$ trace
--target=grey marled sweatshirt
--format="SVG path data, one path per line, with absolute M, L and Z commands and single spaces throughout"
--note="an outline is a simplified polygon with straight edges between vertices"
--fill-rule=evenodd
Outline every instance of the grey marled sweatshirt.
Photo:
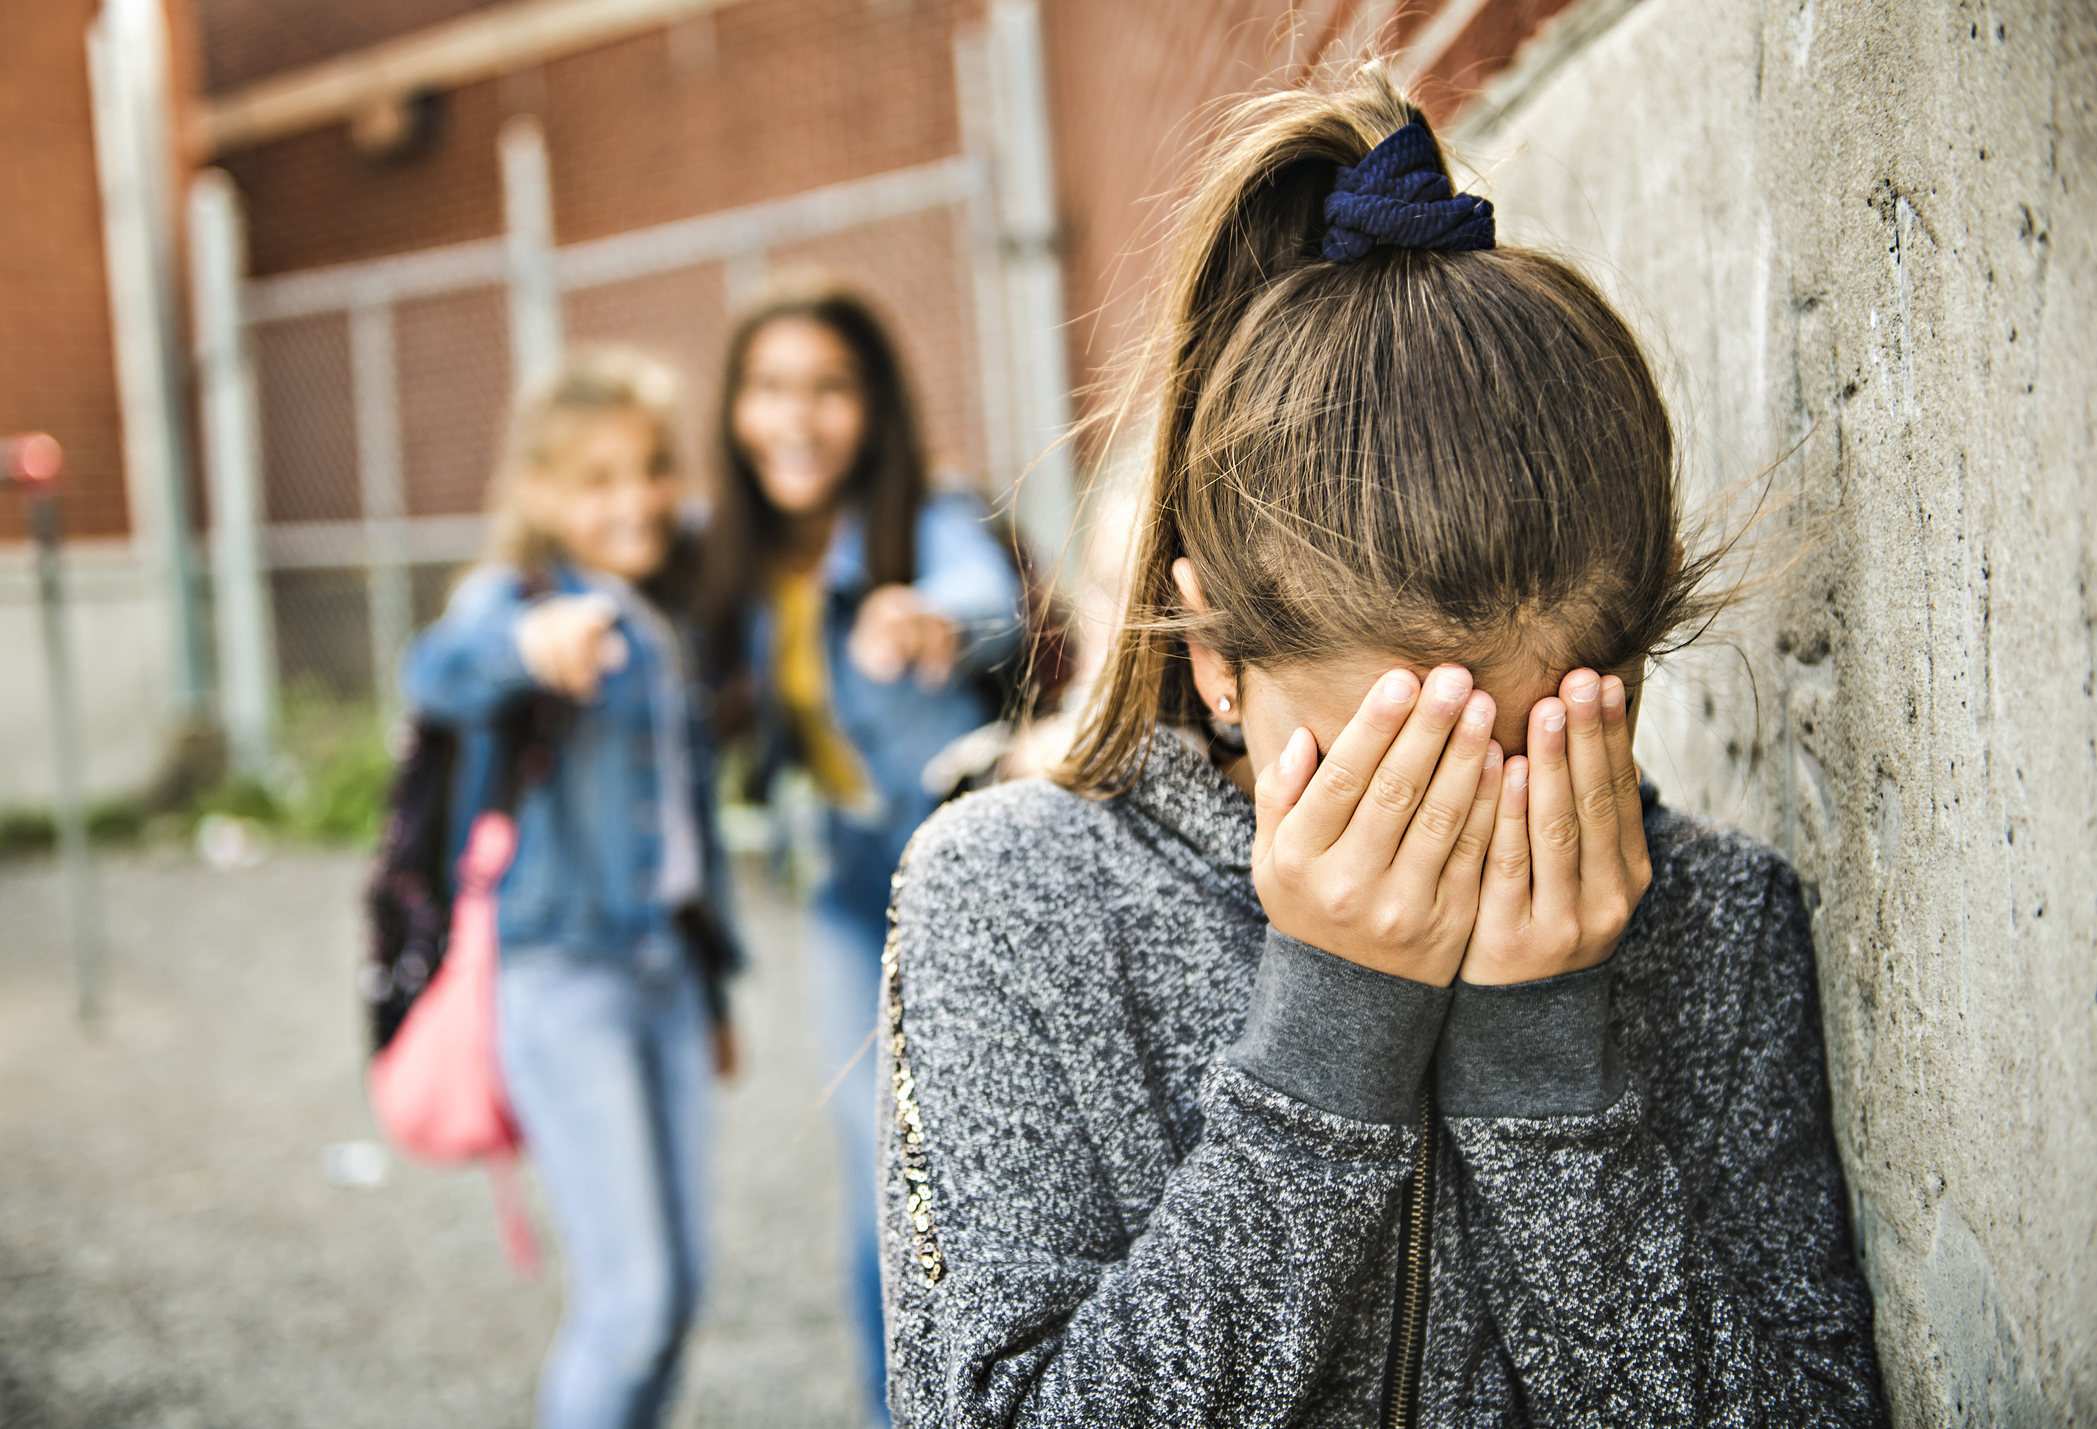
M 1829 1112 L 1811 942 L 1794 874 L 1770 848 L 1650 804 L 1645 819 L 1655 878 L 1609 965 L 1509 989 L 1438 989 L 1364 969 L 1270 931 L 1249 879 L 1252 804 L 1198 753 L 1161 730 L 1142 778 L 1122 797 L 1092 802 L 1039 781 L 1006 785 L 952 804 L 926 825 L 900 873 L 887 981 L 882 1099 L 884 1269 L 893 1409 L 899 1425 L 1373 1425 L 1383 1402 L 1423 1087 L 1433 1093 L 1432 1255 L 1418 1422 L 1429 1426 L 1883 1424 L 1867 1293 L 1853 1261 Z

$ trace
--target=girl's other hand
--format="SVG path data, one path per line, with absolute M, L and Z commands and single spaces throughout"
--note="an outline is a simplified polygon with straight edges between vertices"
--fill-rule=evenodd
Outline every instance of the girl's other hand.
M 907 585 L 893 584 L 878 588 L 863 600 L 847 643 L 847 656 L 864 677 L 878 684 L 893 684 L 914 666 L 919 684 L 929 691 L 941 688 L 950 680 L 958 651 L 958 633 L 950 620 L 929 608 L 915 589 Z
M 537 603 L 518 620 L 515 638 L 520 657 L 531 676 L 540 686 L 585 703 L 595 700 L 602 674 L 624 667 L 629 653 L 624 639 L 613 627 L 617 617 L 616 602 L 599 592 L 580 595 L 551 597 Z
M 1381 676 L 1321 763 L 1309 729 L 1297 729 L 1274 764 L 1257 776 L 1254 884 L 1273 927 L 1289 936 L 1372 969 L 1443 987 L 1452 982 L 1471 936 L 1500 779 L 1500 750 L 1491 737 L 1495 705 L 1460 667 L 1442 666 L 1421 682 L 1403 669 Z
M 1508 760 L 1483 883 L 1476 927 L 1460 971 L 1465 981 L 1482 984 L 1505 984 L 1539 980 L 1596 966 L 1610 957 L 1651 878 L 1623 681 L 1582 668 L 1565 676 L 1558 696 L 1539 701 L 1529 715 L 1528 757 Z

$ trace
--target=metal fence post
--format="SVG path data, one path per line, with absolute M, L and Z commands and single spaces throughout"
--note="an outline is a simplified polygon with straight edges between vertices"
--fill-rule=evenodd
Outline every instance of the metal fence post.
M 157 0 L 109 0 L 88 30 L 94 144 L 103 205 L 103 231 L 122 419 L 126 477 L 136 543 L 167 604 L 171 670 L 170 702 L 182 721 L 195 720 L 209 704 L 210 675 L 191 529 L 187 407 L 181 379 L 182 361 L 174 234 L 165 17 Z
M 60 548 L 61 527 L 57 485 L 64 459 L 58 443 L 46 434 L 36 433 L 0 439 L 0 463 L 6 478 L 24 492 L 37 554 L 38 589 L 57 778 L 56 820 L 60 863 L 67 894 L 67 922 L 74 953 L 78 1015 L 83 1023 L 93 1024 L 101 1014 L 103 931 L 89 844 L 79 707 L 66 631 Z
M 1073 459 L 1067 440 L 1071 419 L 1059 238 L 1039 14 L 1035 0 L 993 0 L 979 51 L 982 77 L 962 87 L 964 101 L 985 111 L 967 126 L 987 134 L 995 233 L 990 240 L 1000 312 L 979 322 L 984 338 L 1003 338 L 1003 399 L 1008 411 L 1006 433 L 1016 465 L 1015 511 L 1020 525 L 1062 581 L 1063 556 L 1072 536 L 1075 514 Z M 986 407 L 997 398 L 993 381 L 985 380 Z
M 412 596 L 407 545 L 405 491 L 392 306 L 382 297 L 359 302 L 350 313 L 351 367 L 359 484 L 365 542 L 366 589 L 375 700 L 382 723 L 390 723 L 400 704 L 394 666 L 412 631 Z
M 189 205 L 193 287 L 205 459 L 212 507 L 211 552 L 219 679 L 219 709 L 234 767 L 250 775 L 265 774 L 272 756 L 277 709 L 272 613 L 260 547 L 261 489 L 259 428 L 254 382 L 241 309 L 241 287 L 245 274 L 245 245 L 239 197 L 229 175 L 207 169 L 192 184 Z
M 555 265 L 552 202 L 548 161 L 543 131 L 536 117 L 519 114 L 506 122 L 499 133 L 499 149 L 504 192 L 510 301 L 509 306 L 513 387 L 521 389 L 552 370 L 560 360 L 563 344 L 560 298 Z

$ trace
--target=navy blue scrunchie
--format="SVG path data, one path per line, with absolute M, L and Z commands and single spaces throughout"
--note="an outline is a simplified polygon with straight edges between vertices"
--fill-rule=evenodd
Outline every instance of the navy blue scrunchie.
M 1411 122 L 1385 138 L 1358 165 L 1338 167 L 1336 187 L 1325 201 L 1324 215 L 1329 225 L 1321 248 L 1326 259 L 1337 262 L 1357 261 L 1379 242 L 1398 247 L 1441 250 L 1492 249 L 1496 243 L 1491 202 L 1452 190 L 1427 127 Z

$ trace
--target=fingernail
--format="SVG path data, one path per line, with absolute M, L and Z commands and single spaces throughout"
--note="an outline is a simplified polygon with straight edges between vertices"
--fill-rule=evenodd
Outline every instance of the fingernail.
M 1567 691 L 1571 702 L 1583 704 L 1593 702 L 1596 697 L 1600 682 L 1590 675 L 1575 680 Z
M 1279 760 L 1283 773 L 1293 774 L 1302 764 L 1305 754 L 1306 735 L 1300 730 L 1292 735 Z
M 1453 670 L 1445 672 L 1438 677 L 1436 683 L 1437 694 L 1441 699 L 1452 702 L 1463 697 L 1469 687 L 1469 682 L 1462 673 Z
M 1484 762 L 1484 771 L 1490 772 L 1500 767 L 1503 761 L 1503 754 L 1498 744 L 1495 742 L 1489 745 Z
M 1624 704 L 1625 692 L 1623 685 L 1618 680 L 1604 683 L 1602 694 L 1602 703 L 1605 708 L 1613 710 Z
M 1511 791 L 1518 791 L 1526 787 L 1528 772 L 1526 761 L 1522 763 L 1509 765 L 1506 777 L 1506 788 Z
M 1490 701 L 1481 695 L 1473 697 L 1466 705 L 1462 715 L 1462 722 L 1465 726 L 1475 729 L 1488 727 L 1490 723 Z
M 1410 675 L 1402 672 L 1388 675 L 1379 682 L 1377 688 L 1380 699 L 1394 707 L 1404 707 L 1412 702 L 1417 692 L 1416 683 Z
M 1563 707 L 1546 713 L 1543 719 L 1543 727 L 1547 732 L 1556 733 L 1564 728 L 1566 721 L 1566 715 Z

